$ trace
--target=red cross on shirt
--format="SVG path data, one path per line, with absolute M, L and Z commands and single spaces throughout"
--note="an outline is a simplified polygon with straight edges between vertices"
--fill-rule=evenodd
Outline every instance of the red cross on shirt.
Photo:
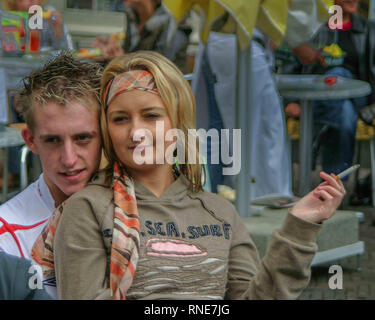
M 27 226 L 12 224 L 7 223 L 4 219 L 0 217 L 0 222 L 4 223 L 2 224 L 4 225 L 0 227 L 0 235 L 9 232 L 15 241 L 20 252 L 22 258 L 24 258 L 24 256 L 19 240 L 16 235 L 14 231 L 21 230 L 27 230 L 32 229 L 42 224 L 48 220 L 49 219 L 46 219 L 36 224 Z

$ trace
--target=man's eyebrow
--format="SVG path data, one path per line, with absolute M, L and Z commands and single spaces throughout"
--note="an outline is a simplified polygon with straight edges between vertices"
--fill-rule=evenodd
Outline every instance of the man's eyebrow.
M 38 137 L 42 140 L 50 138 L 59 138 L 60 136 L 56 134 L 42 134 Z
M 99 133 L 96 131 L 83 131 L 85 132 L 80 132 L 73 135 L 76 136 L 80 136 L 84 135 L 87 136 L 92 136 L 92 137 L 97 135 Z
M 71 135 L 75 137 L 85 135 L 87 136 L 91 136 L 93 137 L 99 134 L 98 133 L 97 131 L 84 131 L 82 132 L 78 132 Z M 43 140 L 43 139 L 56 138 L 60 138 L 61 136 L 57 134 L 47 134 L 43 135 L 43 134 L 38 137 Z

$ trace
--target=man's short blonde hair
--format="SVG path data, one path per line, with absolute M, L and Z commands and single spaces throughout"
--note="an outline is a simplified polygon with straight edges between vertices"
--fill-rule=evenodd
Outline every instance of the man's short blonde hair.
M 24 78 L 24 88 L 21 92 L 22 113 L 26 123 L 31 130 L 35 130 L 34 113 L 34 105 L 45 105 L 52 102 L 62 105 L 67 105 L 74 101 L 94 110 L 99 116 L 100 110 L 100 101 L 99 97 L 100 89 L 100 80 L 102 72 L 101 66 L 95 63 L 83 62 L 76 59 L 69 53 L 64 52 L 39 69 L 34 71 L 28 76 Z

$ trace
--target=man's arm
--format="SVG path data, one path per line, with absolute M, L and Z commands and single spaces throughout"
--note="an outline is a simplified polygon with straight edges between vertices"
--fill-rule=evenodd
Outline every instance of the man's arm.
M 302 64 L 312 64 L 318 61 L 325 67 L 325 60 L 317 50 L 309 45 L 307 41 L 311 40 L 322 24 L 326 22 L 329 18 L 328 11 L 322 10 L 324 7 L 322 3 L 319 11 L 319 0 L 291 0 L 290 5 L 288 9 L 287 28 L 285 39 L 286 44 L 291 48 Z
M 55 269 L 56 275 L 58 294 L 59 299 L 71 299 L 75 300 L 84 299 L 110 299 L 111 296 L 108 282 L 106 278 L 107 271 L 107 253 L 104 244 L 100 226 L 89 202 L 84 199 L 80 198 L 78 199 L 71 199 L 65 204 L 61 219 L 57 228 L 54 241 Z
M 35 270 L 30 269 L 31 263 L 29 260 L 8 254 L 4 252 L 0 252 L 0 300 L 50 300 L 51 298 L 46 292 L 44 288 L 39 288 L 39 285 L 42 285 L 42 278 L 38 279 L 38 275 Z M 40 280 L 40 284 L 36 283 Z
M 329 20 L 328 7 L 324 15 L 323 10 L 319 10 L 318 3 L 319 0 L 290 0 L 290 4 L 288 10 L 287 25 L 287 29 L 285 37 L 285 41 L 291 48 L 295 48 L 309 41 L 319 29 L 321 25 Z

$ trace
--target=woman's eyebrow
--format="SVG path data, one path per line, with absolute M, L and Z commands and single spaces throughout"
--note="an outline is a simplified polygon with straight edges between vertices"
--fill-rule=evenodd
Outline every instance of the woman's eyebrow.
M 151 111 L 156 110 L 165 112 L 165 108 L 160 107 L 156 106 L 150 106 L 152 107 L 147 107 L 142 109 L 143 113 L 145 111 Z

